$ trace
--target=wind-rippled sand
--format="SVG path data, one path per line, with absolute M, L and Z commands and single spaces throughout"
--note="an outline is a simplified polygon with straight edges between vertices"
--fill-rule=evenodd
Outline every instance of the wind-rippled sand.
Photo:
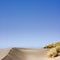
M 49 49 L 42 49 L 44 48 L 38 49 L 26 48 L 8 48 L 4 49 L 0 49 L 0 60 L 60 60 L 60 56 L 53 58 L 47 58 L 46 54 L 48 50 Z

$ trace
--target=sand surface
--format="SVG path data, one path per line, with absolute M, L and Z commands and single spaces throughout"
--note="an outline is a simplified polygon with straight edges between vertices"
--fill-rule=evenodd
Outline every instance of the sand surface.
M 60 56 L 53 58 L 47 58 L 46 54 L 48 50 L 49 49 L 42 49 L 44 48 L 39 49 L 35 49 L 27 48 L 7 48 L 5 49 L 0 49 L 0 60 L 60 60 Z

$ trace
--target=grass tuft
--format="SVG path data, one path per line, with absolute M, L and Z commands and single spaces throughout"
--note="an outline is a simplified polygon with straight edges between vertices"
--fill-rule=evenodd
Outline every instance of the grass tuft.
M 60 42 L 56 42 L 58 43 L 53 43 L 46 46 L 43 48 L 50 48 L 50 49 L 47 54 L 48 57 L 54 57 L 58 56 L 58 54 L 60 51 Z

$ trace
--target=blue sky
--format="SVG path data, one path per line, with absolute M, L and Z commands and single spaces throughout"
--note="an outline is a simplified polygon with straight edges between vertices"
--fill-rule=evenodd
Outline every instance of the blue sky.
M 60 41 L 60 0 L 0 0 L 0 48 L 13 47 L 25 47 L 32 48 L 30 47 L 34 48 L 38 48 L 43 46 L 49 43 L 56 42 L 56 41 Z

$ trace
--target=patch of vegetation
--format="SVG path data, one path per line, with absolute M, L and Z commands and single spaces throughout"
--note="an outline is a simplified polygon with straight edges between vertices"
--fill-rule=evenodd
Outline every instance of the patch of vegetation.
M 60 42 L 58 42 L 56 43 L 48 44 L 48 45 L 43 48 L 53 48 L 57 46 L 60 46 Z
M 58 56 L 58 54 L 60 51 L 60 42 L 56 42 L 58 43 L 53 43 L 46 46 L 43 48 L 50 48 L 50 49 L 47 54 L 48 57 L 54 57 Z
M 45 48 L 51 48 L 55 47 L 55 44 L 51 43 L 53 44 L 50 44 L 44 47 Z

